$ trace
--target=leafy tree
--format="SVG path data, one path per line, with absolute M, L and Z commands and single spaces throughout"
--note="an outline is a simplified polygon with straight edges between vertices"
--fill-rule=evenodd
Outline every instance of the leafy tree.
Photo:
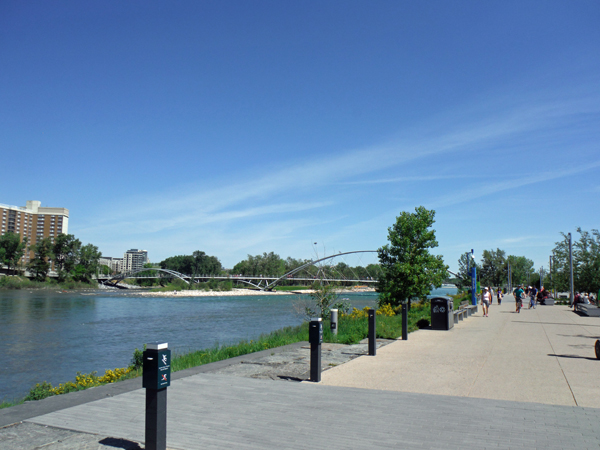
M 286 265 L 284 260 L 278 255 L 273 252 L 267 253 L 266 252 L 261 255 L 255 255 L 257 256 L 248 255 L 247 259 L 240 262 L 235 265 L 232 270 L 234 274 L 240 274 L 250 276 L 258 276 L 262 275 L 267 276 L 281 276 L 285 274 Z
M 437 247 L 438 243 L 435 237 L 435 230 L 428 229 L 434 224 L 435 211 L 426 209 L 422 206 L 415 208 L 415 213 L 402 212 L 392 227 L 388 228 L 388 239 L 389 243 L 377 250 L 382 270 L 377 289 L 380 294 L 380 304 L 389 303 L 395 307 L 413 297 L 424 299 L 428 295 L 432 286 L 439 287 L 445 278 L 448 267 L 444 263 L 441 255 L 436 256 L 429 254 L 429 249 Z
M 59 282 L 63 282 L 74 269 L 77 264 L 81 247 L 81 241 L 77 239 L 71 234 L 59 234 L 55 239 L 54 245 L 52 251 L 54 255 L 54 260 Z
M 194 271 L 194 275 L 213 275 L 220 274 L 222 270 L 221 262 L 214 256 L 208 256 L 205 252 L 197 250 L 193 252 L 192 256 L 193 260 L 192 264 Z
M 568 237 L 565 233 L 561 233 L 563 239 L 555 243 L 555 247 L 553 250 L 553 260 L 551 278 L 552 287 L 558 291 L 570 291 L 570 278 L 569 255 Z
M 196 251 L 191 255 L 179 255 L 167 258 L 160 263 L 160 267 L 163 269 L 169 269 L 187 275 L 212 275 L 221 273 L 222 269 L 220 261 L 214 256 L 210 256 L 201 251 Z
M 600 232 L 594 228 L 590 232 L 584 231 L 580 228 L 576 228 L 580 236 L 579 240 L 573 242 L 573 276 L 574 290 L 582 292 L 598 292 L 600 289 Z M 570 271 L 569 258 L 568 235 L 562 232 L 563 239 L 557 242 L 553 252 L 553 264 L 551 276 L 552 287 L 560 291 L 569 291 L 570 287 Z
M 505 251 L 498 249 L 496 251 L 492 250 L 483 250 L 482 266 L 479 272 L 482 285 L 496 286 L 500 286 L 503 282 L 507 280 L 507 268 Z
M 77 263 L 72 271 L 71 270 L 73 278 L 77 281 L 90 282 L 93 276 L 97 271 L 101 254 L 97 247 L 92 244 L 88 244 L 80 247 L 78 254 Z
M 534 275 L 534 265 L 533 261 L 523 256 L 519 256 L 509 255 L 507 258 L 507 262 L 510 263 L 511 269 L 512 278 L 512 282 L 513 286 L 520 284 L 525 284 L 532 282 L 532 275 Z
M 28 266 L 29 270 L 33 273 L 34 277 L 37 281 L 44 281 L 51 266 L 50 262 L 49 262 L 52 257 L 52 251 L 53 245 L 50 238 L 46 237 L 30 247 L 30 248 L 34 253 L 34 257 Z
M 337 309 L 343 313 L 349 313 L 350 305 L 346 299 L 339 299 L 339 296 L 334 285 L 326 283 L 322 280 L 314 283 L 312 287 L 312 293 L 309 294 L 312 300 L 311 304 L 305 305 L 304 313 L 307 318 L 321 317 L 325 320 L 329 319 L 331 315 L 331 309 Z
M 380 265 L 378 264 L 370 264 L 366 266 L 367 277 L 368 276 L 369 276 L 376 280 L 378 280 L 381 274 L 382 270 Z
M 160 268 L 165 269 L 172 270 L 186 275 L 190 275 L 193 273 L 194 261 L 192 255 L 178 255 L 171 257 L 167 258 L 160 263 Z
M 19 235 L 10 231 L 0 237 L 0 249 L 3 249 L 0 254 L 2 257 L 2 263 L 7 266 L 9 272 L 16 267 L 19 261 L 23 256 L 27 247 L 27 240 L 26 236 L 22 241 Z
M 574 245 L 574 269 L 575 287 L 578 291 L 585 292 L 592 292 L 597 293 L 600 289 L 600 232 L 593 228 L 591 232 L 583 231 L 579 227 L 576 231 L 580 234 L 580 238 Z
M 309 260 L 293 259 L 295 258 L 288 257 L 285 261 L 284 265 L 284 269 L 285 273 L 288 273 L 293 270 L 309 262 Z

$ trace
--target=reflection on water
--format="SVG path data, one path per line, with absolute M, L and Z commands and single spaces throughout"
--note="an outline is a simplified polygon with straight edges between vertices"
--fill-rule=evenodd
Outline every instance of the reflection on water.
M 138 297 L 130 294 L 98 292 L 94 295 L 40 291 L 0 291 L 0 338 L 4 349 L 0 385 L 0 400 L 22 398 L 36 382 L 48 381 L 54 385 L 73 379 L 77 372 L 100 372 L 128 365 L 134 349 L 142 347 L 145 342 L 164 340 L 176 352 L 205 348 L 220 344 L 229 344 L 257 338 L 261 334 L 287 326 L 300 324 L 302 320 L 295 312 L 293 304 L 300 299 L 296 296 L 190 297 L 162 298 Z M 375 306 L 377 294 L 352 294 L 347 296 L 355 307 Z

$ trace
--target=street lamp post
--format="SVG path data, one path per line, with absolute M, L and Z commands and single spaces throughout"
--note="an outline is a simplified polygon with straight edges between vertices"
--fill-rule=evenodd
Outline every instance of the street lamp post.
M 474 263 L 471 269 L 471 278 L 472 276 L 471 289 L 472 295 L 471 297 L 472 301 L 472 305 L 477 305 L 476 289 L 477 283 L 476 266 Z M 471 252 L 471 256 L 474 260 L 474 251 L 472 248 Z
M 573 305 L 574 297 L 574 292 L 573 271 L 572 249 L 572 237 L 571 233 L 568 233 L 569 247 L 569 253 L 570 275 L 570 301 L 571 305 Z

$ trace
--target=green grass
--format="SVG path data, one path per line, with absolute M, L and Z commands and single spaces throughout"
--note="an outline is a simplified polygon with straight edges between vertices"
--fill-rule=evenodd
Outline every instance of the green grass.
M 212 279 L 206 282 L 189 284 L 181 280 L 178 279 L 171 282 L 165 286 L 152 288 L 151 292 L 167 292 L 187 290 L 222 291 L 231 291 L 233 287 L 233 284 L 231 280 L 223 280 L 219 281 Z
M 11 401 L 7 401 L 3 400 L 4 401 L 0 402 L 0 409 L 2 409 L 18 405 L 24 403 L 24 400 Z
M 72 281 L 67 281 L 60 283 L 53 279 L 47 278 L 44 282 L 30 280 L 26 277 L 14 276 L 4 276 L 0 278 L 0 289 L 11 289 L 15 290 L 26 289 L 60 289 L 65 290 L 88 289 L 95 289 L 99 285 L 95 282 L 88 283 Z
M 183 354 L 175 354 L 172 360 L 172 370 L 177 371 L 227 359 L 234 357 L 291 344 L 297 342 L 308 340 L 308 324 L 305 323 L 295 327 L 287 327 L 259 337 L 257 340 L 243 341 L 237 344 L 228 346 L 216 346 L 212 348 L 195 351 Z

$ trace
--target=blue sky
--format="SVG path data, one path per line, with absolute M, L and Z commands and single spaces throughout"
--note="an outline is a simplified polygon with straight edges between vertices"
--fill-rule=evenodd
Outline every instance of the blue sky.
M 265 1 L 126 1 L 0 2 L 0 203 L 23 206 L 27 199 L 70 209 L 70 233 L 97 246 L 106 256 L 120 256 L 129 248 L 146 248 L 152 261 L 200 249 L 219 258 L 227 268 L 249 255 L 273 251 L 284 257 L 312 258 L 316 241 L 320 253 L 376 249 L 386 243 L 387 230 L 401 211 L 413 211 L 419 204 L 436 210 L 437 253 L 455 270 L 460 254 L 473 248 L 478 259 L 484 249 L 500 248 L 545 266 L 559 233 L 600 227 L 600 2 L 578 1 L 422 1 L 313 1 L 291 2 Z

